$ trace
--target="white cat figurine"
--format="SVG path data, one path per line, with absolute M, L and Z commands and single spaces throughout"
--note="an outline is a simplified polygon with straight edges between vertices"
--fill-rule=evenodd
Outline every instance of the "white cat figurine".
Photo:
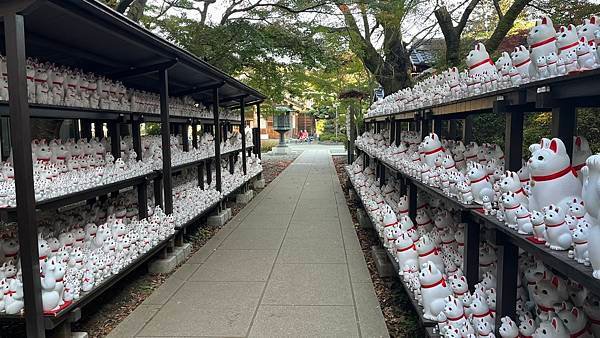
M 568 208 L 567 202 L 574 198 L 581 196 L 581 181 L 576 177 L 576 173 L 571 166 L 571 162 L 563 142 L 557 138 L 553 138 L 552 140 L 542 139 L 541 144 L 535 144 L 530 146 L 530 150 L 532 155 L 528 162 L 528 166 L 531 176 L 531 194 L 529 197 L 529 210 L 541 210 L 550 204 L 554 204 L 565 210 Z
M 421 286 L 421 293 L 423 301 L 423 309 L 424 313 L 423 317 L 430 320 L 436 320 L 438 316 L 445 306 L 445 299 L 452 293 L 448 284 L 440 271 L 433 262 L 426 262 L 421 266 L 421 270 L 419 274 L 419 279 Z
M 565 221 L 566 213 L 565 209 L 552 204 L 545 208 L 544 212 L 546 232 L 546 246 L 548 246 L 554 250 L 568 250 L 572 244 L 572 236 L 569 228 Z
M 549 16 L 542 16 L 540 20 L 536 20 L 536 25 L 530 31 L 527 37 L 527 41 L 530 49 L 530 58 L 537 61 L 540 57 L 544 57 L 550 53 L 554 52 L 554 53 L 558 54 L 558 50 L 556 46 L 556 33 L 552 21 Z M 531 79 L 539 79 L 540 75 L 536 66 L 532 63 L 529 71 Z

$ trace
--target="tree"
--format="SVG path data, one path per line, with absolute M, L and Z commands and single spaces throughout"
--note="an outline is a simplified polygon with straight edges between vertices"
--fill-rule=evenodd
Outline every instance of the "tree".
M 461 37 L 466 27 L 475 8 L 480 4 L 481 0 L 470 0 L 464 9 L 458 20 L 458 24 L 455 26 L 452 14 L 445 5 L 438 6 L 434 11 L 434 13 L 445 40 L 446 44 L 446 61 L 449 66 L 459 66 L 461 63 Z M 486 49 L 491 54 L 497 49 L 505 37 L 512 28 L 519 15 L 532 0 L 514 0 L 505 12 L 503 10 L 499 0 L 492 0 L 497 18 L 495 28 L 485 42 Z M 453 10 L 455 13 L 460 6 Z
M 181 20 L 175 28 L 189 31 L 200 28 L 191 28 L 190 25 L 214 29 L 242 23 L 253 27 L 280 26 L 294 34 L 300 34 L 304 39 L 311 38 L 318 43 L 323 36 L 334 35 L 361 60 L 364 66 L 384 88 L 387 93 L 392 93 L 411 84 L 411 65 L 409 56 L 413 48 L 418 47 L 425 37 L 433 31 L 435 24 L 429 25 L 410 40 L 404 41 L 404 32 L 409 16 L 415 13 L 421 2 L 417 0 L 396 1 L 372 0 L 222 0 L 220 17 L 211 17 L 216 0 L 164 0 L 147 5 L 144 16 L 141 20 L 146 26 L 162 28 L 166 18 L 173 18 L 172 13 L 176 10 L 182 11 Z M 129 15 L 140 0 L 112 0 L 114 7 Z M 212 48 L 207 42 L 197 46 Z M 222 48 L 221 44 L 212 46 Z
M 365 4 L 354 5 L 359 11 L 363 26 L 362 31 L 359 27 L 349 5 L 341 1 L 334 1 L 343 15 L 349 42 L 350 49 L 363 61 L 364 65 L 384 88 L 386 93 L 392 93 L 409 86 L 411 82 L 410 74 L 411 66 L 409 58 L 410 53 L 403 39 L 402 28 L 402 22 L 408 9 L 405 1 L 371 1 L 368 10 Z M 382 30 L 383 44 L 380 52 L 375 48 L 371 38 L 374 31 L 380 26 Z M 375 22 L 371 28 L 369 13 L 374 18 Z

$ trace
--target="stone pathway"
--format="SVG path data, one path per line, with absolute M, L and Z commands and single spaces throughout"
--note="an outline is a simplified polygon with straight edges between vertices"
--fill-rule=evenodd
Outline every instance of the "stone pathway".
M 116 328 L 108 337 L 277 337 L 286 336 L 319 337 L 387 337 L 388 333 L 340 185 L 327 148 L 317 146 L 307 148 L 291 165 L 237 215 Z

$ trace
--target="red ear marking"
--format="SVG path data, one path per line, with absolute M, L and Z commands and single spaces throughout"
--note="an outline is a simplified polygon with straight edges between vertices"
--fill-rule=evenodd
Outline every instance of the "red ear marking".
M 590 19 L 590 23 L 592 24 L 596 24 L 596 20 L 595 16 L 592 16 Z
M 594 46 L 595 42 L 590 40 L 589 42 L 588 40 L 588 45 L 590 46 Z
M 557 288 L 559 287 L 559 281 L 558 277 L 555 276 L 553 277 L 551 282 L 554 287 Z
M 556 140 L 552 140 L 550 144 L 550 150 L 551 150 L 555 153 L 557 153 L 558 149 L 558 146 Z
M 563 26 L 560 27 L 560 32 L 563 33 L 565 32 L 565 27 Z
M 432 268 L 431 265 L 432 264 L 428 265 L 429 271 L 432 272 Z
M 573 310 L 572 308 L 571 312 L 577 319 L 579 316 L 579 312 L 577 308 L 575 307 L 573 307 Z
M 577 136 L 576 139 L 575 144 L 579 147 L 581 147 L 581 142 L 582 144 L 581 137 Z
M 585 37 L 581 37 L 580 40 L 580 42 L 585 42 L 586 38 L 585 40 Z
M 543 24 L 541 25 L 546 25 L 547 23 L 547 17 L 542 17 L 541 23 Z
M 553 318 L 551 323 L 555 330 L 557 330 L 557 324 L 558 326 L 556 318 Z

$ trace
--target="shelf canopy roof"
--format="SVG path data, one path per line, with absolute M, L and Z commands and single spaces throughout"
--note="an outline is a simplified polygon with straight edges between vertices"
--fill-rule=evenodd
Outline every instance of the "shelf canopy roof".
M 158 36 L 107 6 L 95 0 L 13 0 L 0 5 L 0 12 L 16 8 L 18 13 L 24 16 L 25 28 L 26 52 L 28 56 L 91 72 L 121 81 L 128 87 L 155 92 L 159 91 L 159 79 L 156 66 L 170 66 L 168 73 L 169 96 L 191 95 L 195 99 L 207 106 L 212 104 L 212 87 L 220 85 L 219 94 L 221 107 L 239 107 L 239 98 L 244 97 L 246 103 L 256 103 L 264 100 L 265 96 L 256 90 L 244 84 L 183 49 Z M 0 44 L 5 55 L 4 39 L 1 39 Z M 0 30 L 4 35 L 3 24 Z

